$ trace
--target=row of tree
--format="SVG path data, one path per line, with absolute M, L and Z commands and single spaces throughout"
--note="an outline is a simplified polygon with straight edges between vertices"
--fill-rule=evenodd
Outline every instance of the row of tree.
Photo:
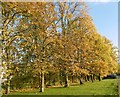
M 101 77 L 111 73 L 115 73 L 117 70 L 117 55 L 110 41 L 106 38 L 98 34 L 93 22 L 92 18 L 88 14 L 88 6 L 83 2 L 61 2 L 63 3 L 57 2 L 52 3 L 40 2 L 27 2 L 22 3 L 12 2 L 2 3 L 2 15 L 3 21 L 0 34 L 1 34 L 1 41 L 3 57 L 2 60 L 3 74 L 3 78 L 7 80 L 3 83 L 6 90 L 6 94 L 10 93 L 10 89 L 22 88 L 26 86 L 34 88 L 39 86 L 40 92 L 44 92 L 44 85 L 51 85 L 52 82 L 54 86 L 58 81 L 62 85 L 64 84 L 65 88 L 69 86 L 69 80 L 75 82 L 78 78 L 81 85 L 83 83 L 83 79 L 87 81 L 91 78 L 92 82 L 98 77 L 101 81 Z

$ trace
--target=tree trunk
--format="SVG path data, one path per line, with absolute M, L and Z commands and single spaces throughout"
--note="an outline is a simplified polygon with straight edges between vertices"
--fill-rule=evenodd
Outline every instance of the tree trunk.
M 8 78 L 5 91 L 5 94 L 9 94 L 10 92 L 10 82 Z
M 47 77 L 44 73 L 44 87 L 48 86 L 47 85 Z
M 99 73 L 98 78 L 98 80 L 101 81 L 101 75 Z
M 72 78 L 70 79 L 72 79 L 72 83 L 74 83 L 74 76 L 72 74 Z
M 51 83 L 51 73 L 49 71 L 49 76 L 48 81 L 49 79 L 48 84 L 49 86 Z
M 59 76 L 60 80 L 59 81 L 61 86 L 63 81 L 62 79 L 62 75 L 63 75 L 62 71 L 60 71 Z
M 83 84 L 81 77 L 81 74 L 79 77 L 80 85 Z
M 93 81 L 94 83 L 93 75 L 90 75 L 92 83 Z
M 6 85 L 5 94 L 9 94 L 10 92 L 10 77 L 7 77 L 7 81 Z M 9 65 L 9 56 L 8 58 L 9 54 L 8 51 L 9 51 L 7 46 L 6 51 L 7 61 L 7 65 Z M 7 68 L 9 71 L 8 67 Z
M 93 80 L 95 80 L 95 74 L 93 74 Z
M 87 81 L 87 77 L 88 76 L 84 75 L 84 79 L 86 83 L 88 80 Z
M 89 75 L 87 75 L 87 81 L 89 81 Z
M 44 92 L 44 74 L 45 73 L 41 72 L 40 77 L 40 92 Z
M 68 74 L 67 73 L 63 74 L 66 76 L 64 76 L 65 80 L 65 84 L 64 87 L 69 87 L 68 78 Z
M 56 80 L 54 77 L 53 82 L 54 87 L 55 86 Z

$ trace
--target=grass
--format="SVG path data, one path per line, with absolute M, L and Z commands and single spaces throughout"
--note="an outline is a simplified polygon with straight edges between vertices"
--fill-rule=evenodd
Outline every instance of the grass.
M 106 79 L 108 80 L 103 80 L 99 82 L 100 81 L 95 81 L 94 83 L 90 82 L 88 82 L 82 85 L 72 86 L 71 86 L 67 88 L 61 87 L 47 88 L 46 87 L 45 92 L 41 93 L 39 93 L 39 90 L 34 90 L 21 92 L 17 91 L 19 92 L 12 92 L 10 95 L 118 95 L 117 83 L 118 85 L 117 79 Z M 23 96 L 18 96 L 21 97 L 25 97 Z M 14 96 L 10 96 L 12 97 Z

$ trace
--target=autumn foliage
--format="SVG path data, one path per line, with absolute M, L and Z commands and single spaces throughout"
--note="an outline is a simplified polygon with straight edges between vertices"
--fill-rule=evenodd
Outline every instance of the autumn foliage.
M 8 80 L 4 84 L 6 87 L 6 93 L 9 93 L 9 89 L 20 89 L 28 87 L 31 88 L 40 88 L 40 92 L 44 92 L 44 87 L 52 85 L 62 85 L 68 87 L 70 84 L 78 81 L 81 84 L 85 83 L 83 82 L 92 80 L 92 82 L 97 79 L 101 80 L 101 77 L 105 76 L 109 74 L 117 72 L 117 55 L 111 43 L 107 38 L 102 36 L 98 33 L 94 24 L 92 18 L 88 13 L 88 7 L 85 3 L 81 2 L 73 3 L 68 2 L 62 3 L 58 2 L 54 3 L 32 2 L 28 3 L 7 2 L 2 3 L 2 15 L 3 21 L 1 30 L 0 35 L 1 33 L 1 44 L 3 48 L 3 61 L 2 66 L 4 71 L 3 78 Z

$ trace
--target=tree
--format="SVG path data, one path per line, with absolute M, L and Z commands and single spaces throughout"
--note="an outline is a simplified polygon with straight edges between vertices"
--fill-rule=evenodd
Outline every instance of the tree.
M 44 85 L 51 85 L 51 81 L 55 86 L 55 81 L 59 81 L 61 85 L 64 81 L 64 87 L 68 87 L 70 78 L 74 76 L 79 79 L 80 84 L 84 84 L 82 80 L 87 76 L 87 78 L 91 77 L 93 83 L 93 76 L 98 76 L 100 81 L 100 78 L 108 74 L 116 72 L 117 66 L 117 62 L 116 53 L 110 41 L 106 38 L 97 33 L 97 31 L 93 22 L 92 17 L 89 16 L 87 6 L 82 2 L 72 3 L 74 2 L 69 2 L 59 3 L 61 2 L 53 3 L 32 2 L 28 3 L 27 2 L 23 3 L 18 3 L 14 2 L 14 3 L 8 2 L 10 3 L 3 3 L 2 11 L 3 19 L 2 31 L 1 32 L 3 51 L 2 50 L 3 56 L 3 62 L 2 66 L 4 67 L 4 78 L 8 80 L 6 80 L 6 94 L 8 94 L 10 89 L 10 85 L 14 84 L 13 88 L 26 88 L 24 85 L 29 84 L 29 87 L 38 87 L 39 85 L 40 92 L 44 92 Z M 20 82 L 20 79 L 24 81 Z

